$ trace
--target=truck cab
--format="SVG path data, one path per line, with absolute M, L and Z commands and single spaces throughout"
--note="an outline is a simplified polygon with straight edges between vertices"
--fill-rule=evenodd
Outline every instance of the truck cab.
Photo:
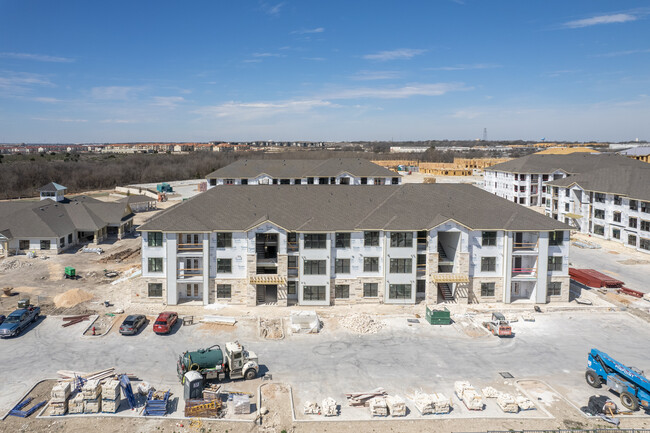
M 229 368 L 229 375 L 231 379 L 244 378 L 248 380 L 255 378 L 258 370 L 257 357 L 255 353 L 244 350 L 239 341 L 226 343 L 224 355 L 226 360 L 226 364 Z

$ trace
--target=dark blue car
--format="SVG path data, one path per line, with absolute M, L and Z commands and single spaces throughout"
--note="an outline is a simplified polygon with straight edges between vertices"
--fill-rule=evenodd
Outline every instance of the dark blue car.
M 30 308 L 14 310 L 0 325 L 0 337 L 3 338 L 11 337 L 19 335 L 28 325 L 36 320 L 40 313 L 40 307 L 28 307 Z

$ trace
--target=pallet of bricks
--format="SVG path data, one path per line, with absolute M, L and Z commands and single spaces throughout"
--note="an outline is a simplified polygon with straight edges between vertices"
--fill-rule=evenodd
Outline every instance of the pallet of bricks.
M 106 395 L 107 405 L 104 412 L 114 413 L 119 406 L 120 393 L 119 382 L 115 380 L 115 372 L 113 368 L 91 373 L 86 373 L 64 370 L 57 372 L 62 379 L 52 388 L 50 403 L 50 414 L 54 416 L 68 414 L 99 413 L 102 409 L 102 381 L 118 383 L 116 387 L 112 384 L 107 387 Z M 115 410 L 111 410 L 114 405 Z
M 102 384 L 101 389 L 101 394 L 102 400 L 101 409 L 103 413 L 115 413 L 118 411 L 121 401 L 121 388 L 120 381 L 115 379 L 108 379 Z
M 378 388 L 369 392 L 349 393 L 345 395 L 348 400 L 348 404 L 353 407 L 358 407 L 363 406 L 368 407 L 372 417 L 387 417 L 385 416 L 400 417 L 406 415 L 406 405 L 404 399 L 398 396 L 389 396 L 383 388 Z
M 100 380 L 96 379 L 92 379 L 87 381 L 82 388 L 81 394 L 83 395 L 84 413 L 89 414 L 93 414 L 101 412 L 101 407 L 102 403 L 101 398 L 101 393 L 102 389 Z
M 68 410 L 68 400 L 70 396 L 71 392 L 71 384 L 68 382 L 64 382 L 62 383 L 58 383 L 52 388 L 50 402 L 50 414 L 54 416 L 58 416 L 65 415 Z

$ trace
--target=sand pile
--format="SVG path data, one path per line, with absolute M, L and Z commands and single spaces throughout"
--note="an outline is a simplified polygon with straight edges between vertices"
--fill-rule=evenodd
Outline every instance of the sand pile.
M 93 298 L 92 294 L 81 289 L 72 289 L 56 296 L 55 296 L 53 300 L 57 308 L 69 308 L 89 300 Z
M 385 325 L 384 322 L 376 320 L 366 314 L 354 314 L 345 317 L 340 320 L 340 324 L 344 327 L 355 332 L 362 334 L 370 334 L 375 333 L 382 329 Z

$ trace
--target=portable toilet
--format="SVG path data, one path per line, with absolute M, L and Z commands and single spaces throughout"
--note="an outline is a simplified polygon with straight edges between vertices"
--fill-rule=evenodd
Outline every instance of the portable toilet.
M 201 373 L 197 371 L 188 371 L 184 376 L 184 400 L 186 401 L 190 399 L 202 399 L 203 383 L 204 379 Z

